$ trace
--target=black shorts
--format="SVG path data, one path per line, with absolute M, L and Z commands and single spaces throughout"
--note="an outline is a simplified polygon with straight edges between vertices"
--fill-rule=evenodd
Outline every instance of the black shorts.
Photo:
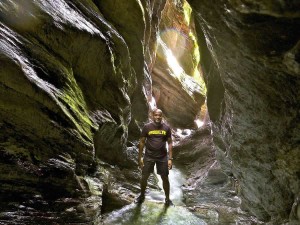
M 150 159 L 145 157 L 144 160 L 144 166 L 142 170 L 142 173 L 145 174 L 149 174 L 154 172 L 154 166 L 156 163 L 157 174 L 161 175 L 162 176 L 169 176 L 168 161 L 166 156 L 164 159 L 154 160 L 156 159 Z

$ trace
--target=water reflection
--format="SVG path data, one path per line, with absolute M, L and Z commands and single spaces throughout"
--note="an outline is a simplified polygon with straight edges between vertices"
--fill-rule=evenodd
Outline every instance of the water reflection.
M 184 205 L 183 200 L 183 193 L 181 187 L 184 183 L 186 180 L 185 175 L 179 170 L 174 166 L 173 165 L 173 169 L 170 172 L 169 176 L 170 186 L 170 198 L 176 206 L 177 205 Z M 147 195 L 151 200 L 156 201 L 160 201 L 158 202 L 164 201 L 165 197 L 163 191 L 156 190 L 150 190 L 147 194 Z M 161 179 L 159 177 L 159 181 L 158 183 L 159 187 L 163 190 L 162 183 Z
M 119 224 L 126 225 L 141 225 L 139 224 L 148 225 L 183 225 L 202 225 L 207 224 L 202 220 L 195 216 L 184 207 L 182 206 L 176 206 L 166 207 L 163 203 L 155 202 L 147 199 L 144 203 L 140 205 L 136 204 L 132 204 L 112 213 L 104 220 L 104 224 L 111 225 L 115 225 Z
M 107 216 L 103 221 L 105 225 L 141 225 L 139 224 L 148 225 L 202 225 L 206 224 L 204 221 L 197 217 L 185 208 L 182 199 L 182 193 L 181 186 L 185 180 L 184 176 L 178 169 L 174 168 L 170 171 L 170 175 L 169 177 L 171 186 L 171 190 L 170 197 L 174 202 L 175 206 L 166 207 L 164 204 L 164 192 L 155 190 L 149 190 L 146 196 L 145 202 L 142 204 L 137 204 L 133 203 L 118 210 L 114 211 Z

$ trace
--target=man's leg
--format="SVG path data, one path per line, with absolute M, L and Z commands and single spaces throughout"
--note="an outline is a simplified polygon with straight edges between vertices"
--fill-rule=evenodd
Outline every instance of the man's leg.
M 170 185 L 168 175 L 169 175 L 168 162 L 166 157 L 165 160 L 156 162 L 157 169 L 157 173 L 161 176 L 162 181 L 166 199 L 166 204 L 170 205 L 169 204 L 169 202 L 171 202 L 169 197 L 170 193 Z
M 145 192 L 147 184 L 147 181 L 150 175 L 150 173 L 143 173 L 142 176 L 140 185 L 141 189 L 141 193 L 140 194 L 135 201 L 136 203 L 140 204 L 144 202 L 145 198 Z
M 169 181 L 168 176 L 161 176 L 163 185 L 164 193 L 165 191 L 166 201 L 169 201 L 170 185 Z
M 142 176 L 140 185 L 141 191 L 140 196 L 134 202 L 141 203 L 144 201 L 145 197 L 145 193 L 147 185 L 147 181 L 150 175 L 153 171 L 154 166 L 154 162 L 150 161 L 144 160 L 144 167 L 142 169 Z
M 150 173 L 144 173 L 146 174 L 142 174 L 142 177 L 140 185 L 141 189 L 141 196 L 145 196 L 145 193 L 147 185 L 147 181 L 150 175 Z

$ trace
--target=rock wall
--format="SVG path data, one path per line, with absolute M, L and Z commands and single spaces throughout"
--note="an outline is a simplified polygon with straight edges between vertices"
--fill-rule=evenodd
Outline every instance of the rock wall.
M 264 221 L 269 221 L 273 224 L 282 224 L 288 221 L 292 224 L 299 224 L 299 207 L 300 179 L 299 175 L 300 169 L 299 144 L 300 136 L 300 95 L 299 91 L 300 81 L 299 74 L 300 6 L 298 1 L 262 1 L 224 0 L 220 1 L 200 0 L 188 0 L 194 10 L 202 57 L 202 64 L 208 89 L 207 102 L 210 118 L 213 123 L 213 134 L 219 160 L 224 171 L 238 179 L 243 208 Z
M 162 17 L 159 29 L 159 38 L 157 42 L 157 56 L 152 70 L 153 88 L 153 95 L 156 101 L 158 107 L 162 109 L 166 118 L 172 127 L 189 128 L 196 128 L 195 120 L 199 114 L 201 107 L 205 101 L 205 86 L 200 75 L 199 56 L 199 51 L 197 47 L 197 42 L 195 36 L 195 31 L 194 22 L 189 10 L 191 10 L 185 0 L 178 1 L 168 0 L 162 13 Z
M 131 202 L 138 190 L 139 173 L 136 169 L 137 149 L 134 142 L 138 139 L 140 125 L 147 120 L 148 112 L 147 102 L 152 94 L 152 80 L 150 74 L 155 69 L 156 40 L 161 14 L 166 1 L 158 0 L 84 0 L 28 1 L 2 0 L 0 4 L 0 156 L 0 223 L 12 224 L 53 223 L 76 223 L 87 224 L 100 222 L 101 213 Z M 201 62 L 207 86 L 207 104 L 212 125 L 214 142 L 217 149 L 217 156 L 224 172 L 238 180 L 243 208 L 261 219 L 277 225 L 288 221 L 299 222 L 299 173 L 300 169 L 299 144 L 300 135 L 299 52 L 300 21 L 299 5 L 296 1 L 220 0 L 189 0 L 194 12 L 201 55 Z M 190 114 L 188 122 L 198 113 L 188 104 L 180 118 Z M 198 94 L 179 98 L 183 101 L 192 100 Z M 196 106 L 201 105 L 204 98 L 200 96 Z M 167 92 L 173 83 L 165 82 Z M 183 67 L 188 68 L 185 60 Z M 175 120 L 174 124 L 181 125 Z
M 239 190 L 236 180 L 234 177 L 227 176 L 223 171 L 219 163 L 216 159 L 215 146 L 211 132 L 211 128 L 209 124 L 207 124 L 192 132 L 188 136 L 177 134 L 181 139 L 180 144 L 174 146 L 174 163 L 177 168 L 179 168 L 187 179 L 185 183 L 182 186 L 183 196 L 184 202 L 187 208 L 200 218 L 204 220 L 207 224 L 257 224 L 266 224 L 259 220 L 248 212 L 243 211 L 240 207 L 241 203 L 240 197 L 238 196 Z
M 132 201 L 134 192 L 138 192 L 138 176 L 134 170 L 129 173 L 128 168 L 137 168 L 136 160 L 137 150 L 132 141 L 137 139 L 141 123 L 145 121 L 148 115 L 147 96 L 151 82 L 147 66 L 153 59 L 153 40 L 156 35 L 159 20 L 164 1 L 147 0 L 143 1 L 107 1 L 89 0 L 25 1 L 5 0 L 0 3 L 0 134 L 0 221 L 7 224 L 60 223 L 86 223 L 99 222 L 101 211 L 109 210 L 108 204 L 120 206 Z

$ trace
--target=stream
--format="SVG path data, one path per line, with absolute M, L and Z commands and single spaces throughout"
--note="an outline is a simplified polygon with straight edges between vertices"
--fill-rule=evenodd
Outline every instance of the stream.
M 106 225 L 156 225 L 154 224 L 161 225 L 206 225 L 207 223 L 203 220 L 199 218 L 189 211 L 185 206 L 183 202 L 183 193 L 181 187 L 186 180 L 184 174 L 174 166 L 169 175 L 170 185 L 170 198 L 173 202 L 175 206 L 166 207 L 164 204 L 165 196 L 162 187 L 161 179 L 159 177 L 159 185 L 161 188 L 161 190 L 148 189 L 144 203 L 140 204 L 133 203 L 122 208 L 114 211 L 105 216 L 103 223 Z
M 208 176 L 203 180 L 202 184 L 198 186 L 197 190 L 191 193 L 187 189 L 183 196 L 183 186 L 190 183 L 182 170 L 174 166 L 169 175 L 170 185 L 170 198 L 175 205 L 167 207 L 164 204 L 165 198 L 160 177 L 158 184 L 161 190 L 149 188 L 147 189 L 145 201 L 141 204 L 132 203 L 122 208 L 103 215 L 103 225 L 226 225 L 261 225 L 265 223 L 243 211 L 240 207 L 241 200 L 233 191 L 226 177 L 214 163 L 209 170 Z

